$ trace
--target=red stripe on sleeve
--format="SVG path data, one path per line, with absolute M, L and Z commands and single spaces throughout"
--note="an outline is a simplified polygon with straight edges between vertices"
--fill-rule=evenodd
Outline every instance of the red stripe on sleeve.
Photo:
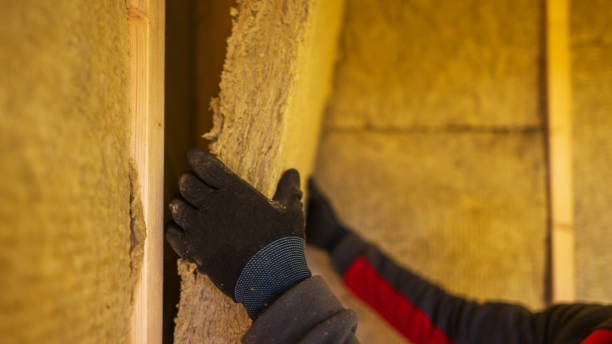
M 583 344 L 612 344 L 612 330 L 600 329 L 595 331 L 584 340 L 580 343 Z
M 354 294 L 372 307 L 407 339 L 416 344 L 454 344 L 441 329 L 434 324 L 426 313 L 414 305 L 388 283 L 362 255 L 356 259 L 344 274 L 344 281 L 347 286 Z

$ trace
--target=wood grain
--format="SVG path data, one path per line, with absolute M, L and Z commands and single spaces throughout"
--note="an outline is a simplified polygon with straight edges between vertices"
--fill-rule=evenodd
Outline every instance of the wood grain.
M 130 85 L 130 99 L 132 119 L 131 126 L 132 135 L 131 144 L 132 157 L 138 171 L 138 179 L 147 231 L 141 275 L 135 290 L 132 324 L 132 343 L 143 343 L 156 344 L 161 343 L 162 329 L 163 234 L 163 197 L 164 99 L 164 56 L 165 4 L 164 0 L 131 0 L 128 6 L 129 37 L 130 53 L 129 57 L 130 71 L 129 79 Z

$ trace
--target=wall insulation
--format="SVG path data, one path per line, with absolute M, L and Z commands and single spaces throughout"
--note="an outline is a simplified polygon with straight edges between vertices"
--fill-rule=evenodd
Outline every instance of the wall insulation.
M 489 299 L 516 301 L 534 307 L 542 306 L 544 301 L 547 213 L 545 144 L 541 93 L 543 12 L 541 1 L 405 1 L 347 0 L 340 44 L 340 55 L 316 167 L 316 177 L 345 222 L 364 237 L 376 243 L 398 261 L 456 293 L 480 300 Z M 397 342 L 398 338 L 347 295 L 341 287 L 336 289 L 346 303 L 359 311 L 360 322 L 357 332 L 363 342 Z M 334 280 L 334 276 L 325 273 L 326 280 Z
M 122 1 L 48 1 L 21 0 L 3 2 L 0 14 L 0 61 L 3 71 L 0 88 L 0 216 L 3 228 L 0 232 L 0 343 L 124 343 L 129 341 L 133 280 L 141 261 L 132 255 L 139 251 L 140 243 L 129 240 L 144 235 L 135 181 L 136 176 L 129 159 L 129 110 L 127 85 L 128 65 L 128 33 L 126 4 Z
M 295 167 L 302 173 L 303 182 L 312 169 L 324 104 L 331 89 L 331 79 L 342 9 L 341 0 L 301 0 L 291 1 L 269 0 L 242 0 L 230 11 L 233 18 L 232 33 L 228 40 L 225 63 L 221 78 L 219 96 L 213 102 L 215 128 L 206 137 L 214 141 L 210 147 L 227 165 L 265 194 L 271 196 L 281 173 L 288 168 Z M 175 343 L 201 342 L 206 343 L 238 342 L 250 323 L 241 305 L 235 304 L 214 287 L 206 276 L 194 273 L 194 266 L 180 261 L 179 270 L 182 279 L 181 298 L 175 332 Z
M 571 27 L 570 32 L 572 67 L 573 119 L 574 179 L 576 254 L 576 295 L 579 300 L 612 302 L 612 276 L 609 272 L 612 255 L 609 242 L 612 235 L 612 189 L 610 168 L 612 164 L 612 141 L 610 137 L 612 130 L 612 70 L 610 63 L 612 59 L 612 3 L 604 0 L 596 1 L 571 1 Z

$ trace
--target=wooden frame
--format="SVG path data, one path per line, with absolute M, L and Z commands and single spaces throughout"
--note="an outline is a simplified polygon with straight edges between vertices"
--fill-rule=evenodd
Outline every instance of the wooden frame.
M 138 177 L 147 231 L 143 264 L 139 281 L 135 291 L 135 301 L 132 322 L 132 343 L 160 344 L 162 336 L 163 234 L 162 213 L 163 200 L 164 102 L 164 64 L 165 0 L 129 0 L 128 15 L 130 54 L 130 101 L 132 113 L 132 155 L 139 173 Z M 569 0 L 546 0 L 546 69 L 550 179 L 552 302 L 573 301 L 575 294 L 574 231 L 573 206 L 571 130 L 571 88 L 569 46 Z
M 571 128 L 571 68 L 569 38 L 569 0 L 546 0 L 546 43 L 548 131 L 550 187 L 551 245 L 551 302 L 573 301 L 575 297 L 574 213 Z
M 162 344 L 162 299 L 163 277 L 163 193 L 164 125 L 164 48 L 165 26 L 165 0 L 129 0 L 127 11 L 130 50 L 129 61 L 130 103 L 132 119 L 131 126 L 132 133 L 131 151 L 138 173 L 138 179 L 145 221 L 147 230 L 141 274 L 135 289 L 132 324 L 132 343 Z

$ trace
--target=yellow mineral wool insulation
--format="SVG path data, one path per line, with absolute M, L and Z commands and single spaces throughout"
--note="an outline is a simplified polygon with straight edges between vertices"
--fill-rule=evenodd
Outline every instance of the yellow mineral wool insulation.
M 377 244 L 397 261 L 458 294 L 481 300 L 488 299 L 514 301 L 538 308 L 544 301 L 547 213 L 545 134 L 541 84 L 543 49 L 542 33 L 543 3 L 524 0 L 451 1 L 347 0 L 333 91 L 330 97 L 315 174 L 323 191 L 327 192 L 341 219 L 365 238 Z M 364 342 L 395 342 L 386 325 L 370 320 L 360 322 L 356 335 Z M 373 319 L 373 315 L 363 307 L 356 307 L 360 319 Z M 314 256 L 315 266 L 332 282 L 336 276 L 329 274 Z M 351 300 L 342 288 L 333 288 L 345 300 Z
M 4 73 L 0 83 L 0 219 L 4 228 L 0 231 L 0 329 L 1 343 L 129 343 L 130 319 L 132 311 L 133 275 L 137 271 L 144 231 L 134 174 L 130 167 L 129 133 L 127 12 L 124 1 L 60 2 L 21 0 L 4 2 L 0 17 L 0 64 Z
M 340 57 L 334 83 L 335 89 L 326 122 L 331 126 L 347 128 L 364 127 L 396 129 L 400 128 L 461 127 L 468 126 L 501 127 L 541 126 L 543 122 L 539 92 L 542 55 L 541 33 L 543 16 L 540 2 L 529 0 L 444 1 L 364 0 L 347 0 L 343 30 L 340 42 Z
M 233 18 L 232 34 L 229 38 L 219 97 L 213 103 L 215 114 L 215 127 L 207 137 L 216 141 L 209 146 L 227 165 L 269 197 L 273 194 L 278 178 L 285 169 L 295 167 L 299 169 L 304 179 L 311 171 L 318 139 L 321 114 L 330 88 L 337 36 L 341 21 L 342 1 L 300 0 L 291 2 L 276 0 L 242 0 L 231 11 Z M 205 276 L 193 273 L 193 267 L 181 262 L 178 267 L 182 278 L 181 298 L 175 333 L 175 343 L 200 342 L 237 342 L 251 323 L 243 309 L 221 294 Z
M 610 63 L 612 55 L 612 3 L 605 0 L 584 2 L 578 1 L 570 1 L 570 29 L 572 72 L 572 121 L 574 160 L 575 235 L 576 245 L 576 296 L 578 300 L 602 302 L 612 302 L 612 276 L 609 272 L 612 261 L 612 252 L 609 247 L 612 233 L 612 189 L 610 168 L 612 164 L 612 141 L 610 137 L 612 130 L 612 70 Z
M 313 149 L 317 143 L 319 124 L 326 98 L 329 92 L 336 47 L 336 40 L 341 18 L 341 1 L 301 0 L 290 5 L 280 1 L 241 1 L 238 9 L 233 10 L 236 16 L 228 43 L 225 65 L 221 80 L 219 98 L 213 105 L 216 123 L 212 131 L 218 139 L 210 146 L 211 151 L 218 154 L 229 166 L 267 194 L 272 194 L 277 177 L 288 167 L 308 168 L 314 158 Z M 235 155 L 236 158 L 223 159 L 227 155 Z M 280 165 L 277 157 L 288 165 Z M 292 153 L 292 160 L 284 156 Z
M 323 135 L 315 176 L 324 192 L 329 195 L 340 219 L 367 240 L 374 242 L 398 262 L 457 294 L 480 300 L 507 300 L 534 306 L 542 305 L 544 286 L 544 249 L 547 221 L 543 135 L 536 132 L 521 134 L 469 133 L 394 133 L 359 131 L 341 132 L 329 131 Z M 364 342 L 396 342 L 389 339 L 389 327 L 377 321 L 369 321 L 374 317 L 366 307 L 354 307 L 357 302 L 346 295 L 346 290 L 332 282 L 333 291 L 357 311 L 360 320 L 356 335 Z M 318 267 L 327 281 L 334 281 L 338 276 L 325 270 L 317 256 L 312 256 Z
M 542 303 L 546 212 L 545 171 L 542 138 L 540 134 L 502 135 L 491 133 L 393 133 L 364 132 L 329 132 L 324 136 L 318 161 L 316 176 L 336 207 L 340 218 L 363 237 L 379 245 L 396 260 L 455 292 L 477 299 L 503 299 L 538 305 Z

